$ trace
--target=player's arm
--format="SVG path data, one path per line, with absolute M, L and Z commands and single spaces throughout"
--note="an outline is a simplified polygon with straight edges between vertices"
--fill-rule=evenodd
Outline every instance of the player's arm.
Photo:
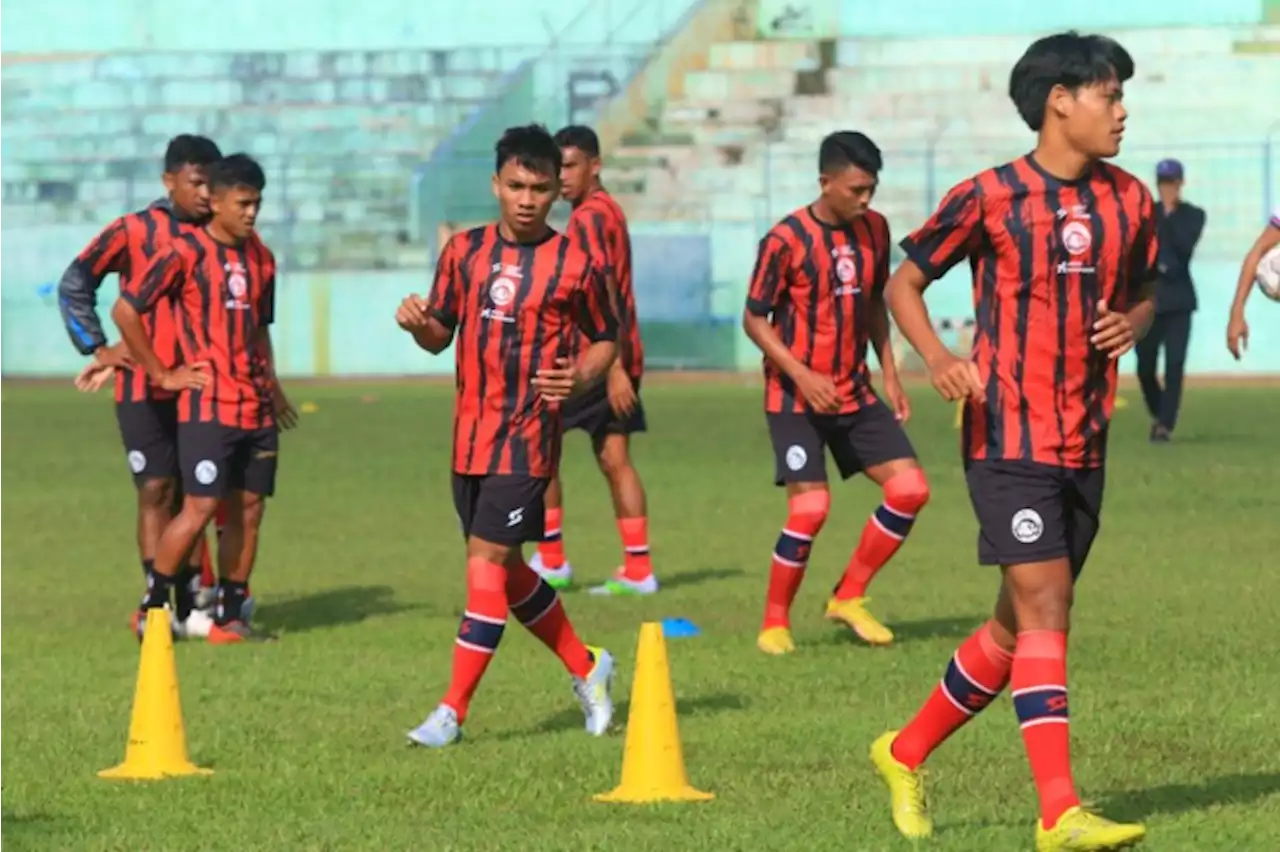
M 909 419 L 911 411 L 909 398 L 899 381 L 893 349 L 890 320 L 885 299 L 885 287 L 890 276 L 889 261 L 890 234 L 887 222 L 883 222 L 883 232 L 876 234 L 878 257 L 874 278 L 868 300 L 868 336 L 881 368 L 883 392 L 898 419 L 904 423 Z
M 142 316 L 153 311 L 169 296 L 179 290 L 185 281 L 186 271 L 183 258 L 175 248 L 168 247 L 154 256 L 136 282 L 125 285 L 111 312 L 112 319 L 116 324 L 131 355 L 153 381 L 162 388 L 173 391 L 204 386 L 209 377 L 199 370 L 204 364 L 190 365 L 168 370 L 155 351 L 151 340 L 143 324 Z
M 396 320 L 399 326 L 411 335 L 419 347 L 433 354 L 440 354 L 451 344 L 458 321 L 462 302 L 460 277 L 454 240 L 450 240 L 442 252 L 437 264 L 431 292 L 427 299 L 412 294 L 404 300 L 397 311 Z
M 1249 295 L 1253 287 L 1257 268 L 1262 259 L 1271 249 L 1280 244 L 1280 208 L 1271 219 L 1268 225 L 1256 239 L 1243 261 L 1231 307 L 1227 333 L 1227 346 L 1237 361 L 1247 345 L 1249 330 L 1245 318 L 1245 306 Z
M 268 276 L 260 298 L 258 316 L 259 327 L 255 330 L 253 344 L 266 371 L 266 377 L 269 383 L 272 405 L 279 425 L 284 429 L 291 429 L 297 424 L 297 413 L 285 393 L 277 371 L 270 328 L 274 321 L 274 306 L 275 276 L 273 268 Z
M 556 358 L 553 367 L 538 369 L 532 384 L 542 397 L 550 401 L 560 401 L 600 381 L 614 364 L 618 354 L 618 319 L 605 277 L 597 266 L 588 262 L 581 284 L 575 289 L 571 311 L 572 321 L 587 338 L 589 345 L 575 364 L 565 357 Z
M 885 303 L 900 332 L 928 366 L 934 387 L 948 400 L 980 396 L 983 390 L 977 367 L 949 350 L 936 332 L 924 298 L 927 287 L 972 253 L 981 237 L 981 200 L 975 181 L 969 180 L 952 189 L 928 221 L 902 241 L 901 247 L 907 256 L 885 285 Z
M 769 233 L 760 242 L 743 315 L 742 326 L 746 335 L 761 351 L 764 356 L 794 382 L 810 371 L 790 350 L 778 335 L 771 321 L 771 316 L 786 294 L 789 279 L 790 249 L 781 237 Z
M 128 255 L 128 237 L 124 219 L 120 218 L 111 223 L 90 242 L 70 264 L 61 277 L 58 287 L 58 303 L 64 325 L 73 343 L 82 355 L 92 356 L 99 365 L 111 368 L 128 365 L 128 349 L 121 343 L 109 346 L 97 308 L 97 293 L 105 277 L 112 272 L 119 273 L 125 271 Z

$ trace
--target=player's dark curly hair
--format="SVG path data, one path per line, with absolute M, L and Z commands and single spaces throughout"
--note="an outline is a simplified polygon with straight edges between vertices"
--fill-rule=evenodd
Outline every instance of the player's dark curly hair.
M 496 160 L 495 172 L 500 171 L 507 162 L 514 160 L 521 166 L 536 173 L 558 178 L 562 163 L 560 148 L 546 127 L 540 124 L 528 125 L 508 128 L 495 145 Z
M 266 185 L 265 175 L 261 167 L 255 160 L 245 153 L 235 153 L 219 160 L 210 167 L 208 178 L 211 192 L 219 189 L 243 187 L 262 191 Z
M 562 148 L 571 147 L 577 149 L 590 158 L 600 157 L 600 147 L 598 135 L 592 128 L 584 125 L 569 125 L 559 130 L 555 135 L 555 142 Z
M 221 158 L 221 153 L 217 145 L 207 137 L 191 134 L 181 134 L 172 138 L 168 144 L 164 157 L 164 172 L 173 174 L 179 171 L 186 165 L 208 167 Z
M 1041 38 L 1031 45 L 1012 69 L 1009 82 L 1009 96 L 1021 117 L 1031 130 L 1038 132 L 1043 126 L 1049 94 L 1058 85 L 1075 93 L 1079 88 L 1114 80 L 1122 84 L 1134 76 L 1135 68 L 1132 57 L 1116 40 L 1098 34 L 1082 35 L 1074 30 Z

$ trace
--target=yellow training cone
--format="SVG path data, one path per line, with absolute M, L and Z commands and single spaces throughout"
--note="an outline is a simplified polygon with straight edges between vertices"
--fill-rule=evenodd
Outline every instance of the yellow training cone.
M 690 786 L 686 773 L 679 734 L 665 642 L 660 622 L 646 622 L 641 627 L 625 742 L 621 784 L 611 792 L 594 796 L 596 802 L 645 803 L 665 801 L 706 801 L 714 798 L 714 794 L 702 792 Z
M 169 609 L 148 609 L 125 758 L 121 765 L 97 773 L 102 778 L 128 780 L 147 780 L 178 776 L 211 774 L 212 770 L 198 767 L 189 760 L 180 702 L 171 630 Z

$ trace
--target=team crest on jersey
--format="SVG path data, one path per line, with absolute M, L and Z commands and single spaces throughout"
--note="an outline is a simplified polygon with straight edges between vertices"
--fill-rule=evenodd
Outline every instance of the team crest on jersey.
M 233 261 L 224 264 L 224 271 L 227 276 L 227 287 L 231 298 L 226 302 L 226 308 L 234 310 L 247 310 L 249 306 L 244 300 L 248 290 L 245 266 L 237 261 Z
M 1093 245 L 1093 235 L 1088 208 L 1083 205 L 1075 204 L 1070 209 L 1059 208 L 1056 215 L 1060 225 L 1059 235 L 1061 245 L 1073 259 L 1063 259 L 1057 265 L 1058 275 L 1077 274 L 1094 274 L 1097 268 L 1076 259 L 1089 253 Z
M 515 323 L 515 317 L 508 309 L 514 304 L 521 281 L 521 270 L 518 266 L 496 263 L 491 266 L 491 278 L 487 288 L 487 303 L 481 311 L 483 318 L 506 323 Z
M 857 281 L 857 265 L 853 257 L 854 251 L 850 246 L 840 246 L 831 250 L 836 276 L 840 283 L 834 292 L 834 296 L 857 295 L 860 291 L 860 287 Z

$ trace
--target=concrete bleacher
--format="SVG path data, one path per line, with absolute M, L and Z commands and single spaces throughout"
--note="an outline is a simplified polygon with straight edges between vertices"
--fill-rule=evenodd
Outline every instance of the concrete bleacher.
M 304 268 L 385 268 L 415 257 L 406 243 L 407 177 L 445 134 L 490 97 L 513 57 L 483 49 L 455 52 L 398 50 L 373 53 L 304 51 L 273 53 L 155 53 L 5 57 L 3 74 L 5 221 L 47 225 L 98 224 L 157 197 L 160 158 L 168 138 L 183 131 L 212 136 L 225 151 L 247 150 L 261 161 L 273 185 L 262 219 L 263 232 L 292 265 Z
M 716 218 L 756 218 L 763 204 L 771 220 L 808 201 L 815 191 L 816 143 L 836 127 L 867 131 L 886 151 L 886 169 L 877 203 L 900 229 L 920 220 L 950 184 L 989 164 L 1025 151 L 1033 140 L 1006 96 L 1008 73 L 1032 35 L 960 39 L 839 40 L 833 50 L 821 41 L 760 41 L 714 44 L 707 47 L 707 68 L 688 74 L 683 99 L 666 103 L 661 119 L 665 144 L 620 149 L 640 217 L 647 206 L 669 212 L 673 204 L 667 193 L 731 196 L 731 204 L 708 200 Z M 1161 155 L 1182 158 L 1201 193 L 1233 187 L 1259 176 L 1223 151 L 1252 142 L 1260 148 L 1280 116 L 1272 99 L 1259 95 L 1280 88 L 1280 52 L 1280 26 L 1258 26 L 1209 29 L 1140 30 L 1118 34 L 1136 58 L 1138 70 L 1125 95 L 1131 113 L 1120 163 L 1144 175 Z M 1248 233 L 1256 230 L 1257 210 L 1248 209 L 1232 226 Z M 1214 229 L 1220 239 L 1239 242 L 1243 235 Z M 645 157 L 655 157 L 646 173 Z

